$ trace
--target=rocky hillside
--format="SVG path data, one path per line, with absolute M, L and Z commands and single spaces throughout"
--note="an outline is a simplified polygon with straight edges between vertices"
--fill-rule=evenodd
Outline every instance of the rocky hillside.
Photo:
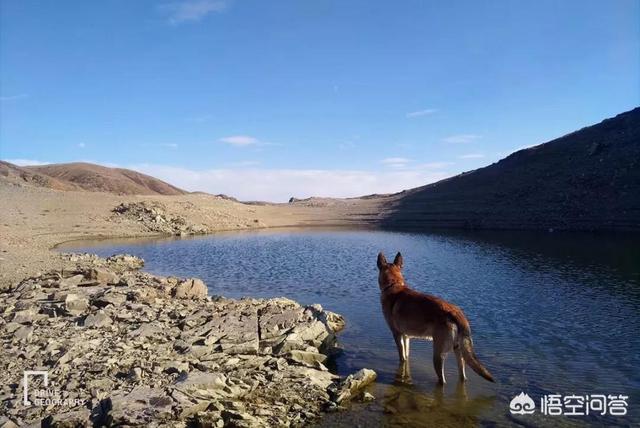
M 22 185 L 23 184 L 59 190 L 81 190 L 77 186 L 72 183 L 61 181 L 45 175 L 40 174 L 36 172 L 29 171 L 22 167 L 0 160 L 0 180 L 3 181 Z
M 179 195 L 187 193 L 185 191 L 153 177 L 130 170 L 119 168 L 111 168 L 88 163 L 75 163 L 20 167 L 0 160 L 0 178 L 16 183 L 33 185 L 60 190 L 79 190 L 131 195 Z
M 640 231 L 640 107 L 546 143 L 516 152 L 495 164 L 399 194 L 398 198 L 383 220 L 384 226 L 394 228 L 470 228 L 584 230 L 613 230 Z

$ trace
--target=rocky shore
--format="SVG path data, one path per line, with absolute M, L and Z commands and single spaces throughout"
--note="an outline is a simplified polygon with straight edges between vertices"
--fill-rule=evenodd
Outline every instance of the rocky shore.
M 95 255 L 63 255 L 69 268 L 50 271 L 25 279 L 1 293 L 0 338 L 3 347 L 0 362 L 0 427 L 27 426 L 75 427 L 80 426 L 185 426 L 208 427 L 237 426 L 296 426 L 308 424 L 321 416 L 322 412 L 340 408 L 345 403 L 362 395 L 366 386 L 375 379 L 375 372 L 364 369 L 344 379 L 330 373 L 325 364 L 337 350 L 336 333 L 345 326 L 343 318 L 316 305 L 306 307 L 287 299 L 249 299 L 233 300 L 207 294 L 207 287 L 201 280 L 156 276 L 140 271 L 144 261 L 134 256 L 120 255 L 104 259 Z M 23 396 L 23 375 L 25 371 L 47 372 L 47 384 L 42 373 L 29 376 L 27 397 Z

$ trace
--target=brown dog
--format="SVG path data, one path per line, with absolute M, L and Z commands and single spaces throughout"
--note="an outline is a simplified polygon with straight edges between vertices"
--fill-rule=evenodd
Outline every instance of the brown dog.
M 379 271 L 379 284 L 381 292 L 381 302 L 384 316 L 390 328 L 397 346 L 401 362 L 407 361 L 409 357 L 409 338 L 422 338 L 433 341 L 433 363 L 440 385 L 445 383 L 443 361 L 449 351 L 453 350 L 457 359 L 460 381 L 465 381 L 465 361 L 477 374 L 494 383 L 492 375 L 479 361 L 474 352 L 469 323 L 460 308 L 437 297 L 421 293 L 408 288 L 401 272 L 403 265 L 402 255 L 398 252 L 393 263 L 389 264 L 381 251 L 376 261 Z

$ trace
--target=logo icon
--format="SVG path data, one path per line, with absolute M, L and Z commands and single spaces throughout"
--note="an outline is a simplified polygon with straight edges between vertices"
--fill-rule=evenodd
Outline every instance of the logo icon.
M 29 399 L 29 394 L 28 381 L 30 376 L 43 376 L 44 386 L 47 387 L 48 385 L 48 371 L 24 371 L 23 376 L 23 403 L 26 407 L 32 405 L 32 403 Z
M 533 414 L 535 411 L 535 405 L 534 401 L 530 398 L 528 394 L 521 392 L 520 394 L 515 396 L 511 401 L 509 406 L 511 414 L 518 414 L 522 415 L 527 414 Z

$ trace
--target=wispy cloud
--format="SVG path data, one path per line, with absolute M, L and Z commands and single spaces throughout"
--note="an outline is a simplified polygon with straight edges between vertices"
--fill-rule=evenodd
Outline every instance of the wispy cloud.
M 191 21 L 200 21 L 209 14 L 223 11 L 227 6 L 227 2 L 223 0 L 187 0 L 189 1 L 174 2 L 163 4 L 159 6 L 160 12 L 166 15 L 169 23 L 175 25 Z
M 439 110 L 435 109 L 431 108 L 432 109 L 426 109 L 410 112 L 406 114 L 407 119 L 408 118 L 416 118 L 418 117 L 430 115 L 437 112 Z
M 460 159 L 475 159 L 484 158 L 485 156 L 484 154 L 478 153 L 471 153 L 469 154 L 465 154 L 458 157 Z
M 49 162 L 44 162 L 39 160 L 27 159 L 4 159 L 5 161 L 13 164 L 19 166 L 30 166 L 45 165 L 51 163 Z
M 229 144 L 235 146 L 242 147 L 260 144 L 261 143 L 257 138 L 245 135 L 234 135 L 236 136 L 231 136 L 220 138 L 219 141 L 223 143 Z
M 28 98 L 30 96 L 27 94 L 15 94 L 17 95 L 0 96 L 0 101 L 11 101 Z
M 462 144 L 471 143 L 476 141 L 482 138 L 482 136 L 474 134 L 456 134 L 458 135 L 453 135 L 442 139 L 442 141 L 446 143 L 457 144 Z
M 167 148 L 174 149 L 178 148 L 179 145 L 176 143 L 165 143 L 161 144 L 161 146 Z
M 335 197 L 351 197 L 377 193 L 392 193 L 437 181 L 452 175 L 444 171 L 421 171 L 415 170 L 399 171 L 328 170 L 245 168 L 234 168 L 203 170 L 196 170 L 160 165 L 140 164 L 127 167 L 161 179 L 190 191 L 200 190 L 215 194 L 222 193 L 244 200 L 261 200 L 284 202 L 293 196 L 303 198 L 312 196 Z
M 78 143 L 76 146 L 78 147 L 76 148 L 80 148 L 82 149 L 86 147 L 86 144 L 83 142 Z
M 388 158 L 382 159 L 380 162 L 385 165 L 389 167 L 396 168 L 403 168 L 407 166 L 412 160 L 407 158 L 399 157 L 390 157 Z

